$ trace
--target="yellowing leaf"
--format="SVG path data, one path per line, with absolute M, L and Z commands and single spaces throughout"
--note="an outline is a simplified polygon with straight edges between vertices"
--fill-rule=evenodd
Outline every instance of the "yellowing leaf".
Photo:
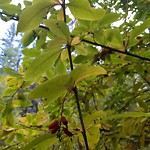
M 66 49 L 62 51 L 61 54 L 61 60 L 62 62 L 66 60 L 68 57 L 68 53 L 67 49 Z
M 47 98 L 51 100 L 57 99 L 59 97 L 66 91 L 72 87 L 74 85 L 70 82 L 71 80 L 70 75 L 59 75 L 59 76 L 52 78 L 52 79 L 45 82 L 34 89 L 31 92 L 29 96 L 31 98 Z
M 60 53 L 61 50 L 60 49 L 56 50 L 55 49 L 47 52 L 45 52 L 37 56 L 31 63 L 27 69 L 25 74 L 25 78 L 28 80 L 34 80 L 39 77 L 44 73 L 50 68 L 53 66 Z
M 71 43 L 71 46 L 77 45 L 80 41 L 80 37 L 74 37 Z
M 74 69 L 71 73 L 71 78 L 72 76 L 74 83 L 75 81 L 75 85 L 81 81 L 82 80 L 86 78 L 87 77 L 89 77 L 95 75 L 105 74 L 107 73 L 105 69 L 99 66 L 89 66 L 86 64 L 84 65 L 82 65 Z

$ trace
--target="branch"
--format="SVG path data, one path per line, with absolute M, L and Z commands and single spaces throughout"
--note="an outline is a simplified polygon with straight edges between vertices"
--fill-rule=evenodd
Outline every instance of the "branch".
M 11 97 L 11 98 L 15 98 L 14 97 L 19 91 L 23 86 L 24 85 L 26 81 L 23 81 L 21 85 L 19 87 L 14 93 Z
M 109 49 L 114 52 L 125 54 L 142 60 L 150 61 L 150 58 L 144 57 L 134 54 L 130 53 L 126 51 L 123 51 L 113 48 L 100 44 L 99 44 L 95 42 L 89 41 L 85 39 L 82 39 L 81 41 L 91 44 L 98 46 L 102 46 L 101 47 Z M 12 20 L 19 21 L 19 17 L 18 16 L 14 16 L 6 13 L 0 12 L 1 15 L 3 15 L 3 14 L 7 16 L 11 17 Z M 39 28 L 41 28 L 45 29 L 49 31 L 50 29 L 47 27 L 43 25 L 39 25 Z M 66 22 L 66 15 L 64 10 L 63 9 L 64 18 L 64 22 Z M 62 4 L 62 8 L 63 7 L 66 5 Z M 74 37 L 73 35 L 72 37 Z
M 100 46 L 104 48 L 108 49 L 114 52 L 125 54 L 142 60 L 150 61 L 150 58 L 144 57 L 134 54 L 130 53 L 126 51 L 122 51 L 114 48 L 111 48 L 111 47 L 100 44 L 99 44 L 95 42 L 89 41 L 85 39 L 80 40 L 89 44 L 95 45 L 96 46 Z
M 0 12 L 0 15 L 4 16 L 3 15 L 10 17 L 10 19 L 17 21 L 19 21 L 19 17 L 14 15 L 8 14 L 9 13 Z
M 89 150 L 88 142 L 87 139 L 85 127 L 82 114 L 79 100 L 78 91 L 77 87 L 75 86 L 73 89 L 73 90 L 75 97 L 76 102 L 78 110 L 79 116 L 80 121 L 82 129 L 82 134 L 83 136 L 86 149 L 87 150 Z M 72 71 L 74 67 L 73 68 L 73 63 L 71 53 L 71 47 L 68 43 L 67 45 L 68 53 L 69 57 L 70 67 L 71 71 Z M 65 24 L 66 22 L 66 17 L 65 4 L 65 0 L 63 0 L 62 9 L 63 9 L 64 19 Z

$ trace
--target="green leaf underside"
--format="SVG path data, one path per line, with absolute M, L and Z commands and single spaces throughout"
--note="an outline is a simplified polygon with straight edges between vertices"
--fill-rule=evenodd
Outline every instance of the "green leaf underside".
M 89 66 L 86 64 L 84 65 L 82 65 L 74 69 L 71 73 L 71 78 L 72 76 L 74 83 L 75 81 L 75 85 L 79 82 L 87 77 L 89 77 L 95 75 L 105 74 L 107 73 L 105 69 L 99 66 Z
M 73 84 L 71 84 L 71 80 L 70 75 L 61 75 L 57 76 L 48 81 L 45 82 L 37 87 L 32 91 L 31 92 L 29 96 L 31 98 L 44 98 L 42 97 L 48 98 L 52 100 L 56 99 L 62 95 L 65 91 L 71 87 L 73 87 Z
M 3 4 L 7 4 L 11 2 L 13 0 L 0 0 L 0 3 Z
M 48 140 L 49 140 L 49 145 L 51 143 L 52 144 L 58 140 L 55 134 L 53 135 L 49 133 L 45 133 L 47 134 L 41 135 L 37 137 L 29 143 L 24 147 L 20 150 L 28 150 L 32 149 L 36 146 L 37 146 L 42 143 Z
M 12 14 L 20 13 L 21 11 L 20 7 L 16 6 L 12 4 L 0 4 L 0 9 L 2 9 L 6 12 Z
M 69 2 L 68 6 L 71 12 L 74 16 L 76 18 L 86 20 L 98 20 L 100 19 L 105 15 L 106 11 L 102 9 L 97 9 L 91 8 L 89 2 L 86 0 L 81 0 L 83 1 L 77 0 L 70 0 L 70 4 Z
M 116 119 L 126 118 L 131 117 L 150 117 L 150 113 L 136 112 L 130 112 L 123 114 L 119 114 L 110 116 L 103 118 L 103 120 L 107 120 Z
M 36 28 L 41 22 L 45 16 L 48 10 L 48 8 L 50 5 L 50 3 L 46 2 L 47 3 L 40 2 L 38 3 L 37 3 L 33 5 L 29 6 L 26 8 L 25 9 L 22 13 L 19 20 L 17 28 L 17 33 L 20 32 L 30 31 Z
M 36 48 L 26 48 L 22 50 L 22 52 L 25 56 L 34 57 L 40 54 L 40 50 L 39 52 Z
M 21 74 L 19 74 L 16 70 L 9 68 L 3 68 L 4 72 L 12 76 L 18 76 L 19 77 L 20 76 L 21 78 Z
M 60 49 L 58 50 L 55 49 L 47 52 L 45 52 L 36 57 L 31 63 L 27 69 L 25 75 L 26 80 L 33 80 L 39 77 L 50 68 L 53 66 L 59 55 L 61 51 Z
M 109 13 L 105 15 L 104 16 L 104 17 L 100 20 L 99 25 L 102 26 L 110 24 L 116 21 L 117 21 L 120 16 L 119 14 L 113 13 Z
M 68 27 L 63 21 L 52 19 L 48 20 L 44 20 L 43 22 L 47 25 L 45 26 L 49 27 L 51 32 L 58 37 L 63 39 L 67 42 L 68 40 L 69 42 L 70 34 Z
M 84 120 L 85 120 L 85 124 L 87 128 L 91 123 L 93 123 L 94 120 L 99 119 L 101 118 L 99 117 L 103 117 L 106 113 L 102 110 L 100 110 L 96 112 L 88 115 L 86 117 Z
M 95 75 L 106 74 L 106 70 L 99 66 L 93 66 L 83 65 L 76 68 L 72 71 L 70 75 L 60 75 L 51 79 L 51 80 L 45 82 L 37 87 L 32 91 L 31 92 L 29 96 L 31 98 L 41 98 L 43 97 L 53 99 L 57 99 L 59 97 L 66 91 L 73 88 L 73 86 L 74 86 L 82 80 L 88 77 Z
M 100 30 L 102 29 L 99 30 L 94 32 L 94 38 L 96 42 L 102 44 L 102 45 L 106 45 L 110 47 L 119 49 L 120 50 L 124 50 L 123 41 L 122 35 L 120 33 L 119 29 L 112 29 Z
M 129 39 L 129 43 L 128 47 L 130 47 L 136 45 L 138 42 L 137 38 L 136 40 L 135 37 L 140 34 L 146 29 L 149 27 L 150 27 L 150 18 L 148 19 L 144 22 L 144 23 L 139 26 L 136 26 L 131 32 Z
M 34 35 L 35 33 L 32 31 L 28 31 L 30 32 L 26 32 L 23 37 L 21 41 L 22 45 L 25 47 L 26 47 L 33 42 L 35 38 Z

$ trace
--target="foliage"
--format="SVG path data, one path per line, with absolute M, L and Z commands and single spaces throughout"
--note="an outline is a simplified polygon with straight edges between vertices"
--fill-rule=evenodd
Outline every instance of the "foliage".
M 21 44 L 19 40 L 15 37 L 16 34 L 15 23 L 12 23 L 6 34 L 6 37 L 1 39 L 1 43 L 2 43 L 0 47 L 1 51 L 0 56 L 1 57 L 0 62 L 1 76 L 4 73 L 3 68 L 11 68 L 17 70 L 18 70 L 19 62 L 20 64 L 21 54 Z
M 91 149 L 95 150 L 104 149 L 116 150 L 127 149 L 129 150 L 146 149 L 150 148 L 150 135 L 149 131 L 150 127 L 150 97 L 150 58 L 149 41 L 150 35 L 147 30 L 150 26 L 150 19 L 148 16 L 148 11 L 142 11 L 143 6 L 149 5 L 149 1 L 142 0 L 138 2 L 135 0 L 128 4 L 127 0 L 98 1 L 96 0 L 70 0 L 66 3 L 65 0 L 42 0 L 24 1 L 25 7 L 22 11 L 20 5 L 16 6 L 12 5 L 9 1 L 0 0 L 1 18 L 6 21 L 12 19 L 18 21 L 17 29 L 17 33 L 21 32 L 25 33 L 22 42 L 25 48 L 21 51 L 24 55 L 22 64 L 17 72 L 13 68 L 6 70 L 9 75 L 5 77 L 7 84 L 0 101 L 1 119 L 0 144 L 2 149 L 34 149 L 36 150 L 41 149 L 45 150 L 52 149 Z M 35 113 L 26 113 L 23 117 L 21 114 L 26 107 L 32 106 L 31 100 L 36 100 L 38 103 L 38 111 Z M 55 125 L 57 119 L 57 129 L 53 132 L 48 125 Z M 36 44 L 31 48 L 27 47 L 36 38 Z M 61 121 L 62 116 L 66 116 L 67 124 Z M 121 24 L 118 28 L 113 24 L 120 20 Z M 129 19 L 129 11 L 132 13 L 134 20 Z M 133 13 L 138 11 L 138 15 Z M 69 25 L 73 24 L 73 29 Z

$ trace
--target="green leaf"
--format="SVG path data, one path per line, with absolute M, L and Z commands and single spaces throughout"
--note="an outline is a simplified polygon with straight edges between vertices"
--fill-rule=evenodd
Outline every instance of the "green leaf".
M 106 114 L 103 110 L 99 110 L 99 111 L 93 113 L 86 116 L 84 120 L 86 128 L 89 126 L 90 126 L 91 123 L 95 123 L 93 122 L 97 119 L 100 119 L 102 117 Z
M 50 68 L 53 66 L 59 55 L 61 50 L 50 50 L 52 51 L 44 52 L 42 53 L 33 60 L 27 69 L 25 74 L 25 78 L 28 80 L 33 80 L 39 77 L 44 73 Z
M 104 9 L 97 9 L 91 8 L 89 2 L 86 0 L 70 0 L 70 3 L 68 5 L 69 8 L 74 17 L 78 19 L 89 20 L 100 20 L 105 14 L 106 13 Z
M 22 12 L 21 11 L 20 7 L 16 6 L 12 4 L 0 4 L 0 9 L 1 9 L 8 13 L 9 14 L 14 14 Z
M 7 104 L 6 105 L 2 114 L 2 118 L 3 117 L 10 115 L 12 113 L 13 109 L 12 101 L 11 101 Z
M 81 55 L 79 55 L 72 61 L 77 64 L 84 63 L 90 60 L 91 58 L 92 60 L 93 55 L 85 55 L 87 56 Z
M 7 4 L 11 2 L 13 0 L 0 0 L 0 4 Z
M 6 88 L 2 95 L 2 97 L 9 96 L 13 94 L 17 91 L 18 87 L 10 87 Z
M 63 39 L 59 37 L 54 38 L 56 39 L 50 40 L 47 44 L 47 48 L 51 48 L 52 49 L 60 47 L 67 42 Z
M 150 18 L 145 21 L 144 22 L 144 23 L 139 26 L 137 26 L 132 30 L 130 35 L 128 47 L 134 46 L 134 45 L 138 43 L 138 40 L 134 38 L 136 37 L 136 36 L 140 34 L 146 29 L 150 27 Z
M 99 66 L 88 66 L 87 64 L 83 64 L 85 65 L 82 65 L 76 68 L 71 72 L 71 76 L 73 79 L 75 83 L 75 85 L 79 82 L 87 77 L 89 77 L 95 75 L 105 74 L 107 73 L 105 69 Z
M 116 21 L 117 21 L 120 16 L 120 14 L 114 13 L 109 13 L 107 14 L 100 20 L 99 25 L 102 26 L 108 25 Z
M 71 81 L 70 75 L 59 75 L 59 76 L 52 78 L 52 79 L 45 82 L 37 87 L 32 91 L 31 92 L 29 96 L 31 98 L 49 98 L 51 100 L 57 99 L 59 97 L 66 91 L 68 90 L 66 89 L 70 89 L 73 85 L 70 81 Z
M 127 112 L 129 113 L 120 114 L 109 116 L 102 119 L 105 120 L 109 120 L 116 119 L 125 118 L 132 117 L 130 118 L 135 117 L 150 117 L 150 113 L 136 112 Z
M 76 45 L 75 48 L 78 54 L 83 55 L 87 55 L 87 49 L 83 46 L 85 45 Z
M 58 37 L 59 37 L 65 40 L 66 42 L 69 41 L 70 37 L 70 33 L 68 27 L 63 21 L 52 19 L 48 20 L 46 20 L 42 21 L 46 24 L 46 26 L 50 28 L 51 32 Z
M 36 50 L 38 49 L 32 48 L 26 48 L 22 50 L 22 52 L 25 56 L 34 57 L 40 54 L 40 51 Z
M 106 45 L 113 48 L 116 48 L 120 50 L 124 50 L 123 41 L 122 35 L 120 33 L 119 29 L 111 29 L 101 30 L 101 29 L 99 30 L 94 32 L 94 37 L 95 41 L 103 45 Z
M 25 146 L 20 150 L 28 150 L 32 149 L 36 146 L 43 142 L 47 141 L 45 140 L 50 140 L 51 145 L 52 144 L 58 140 L 55 134 L 53 135 L 49 133 L 45 133 L 47 134 L 41 135 L 37 137 Z
M 107 41 L 107 38 L 105 34 L 104 30 L 100 29 L 94 32 L 94 40 L 98 43 L 104 45 L 106 45 Z
M 16 70 L 9 68 L 3 68 L 4 72 L 9 75 L 14 76 L 20 77 L 18 76 L 22 77 L 20 76 L 23 76 L 16 71 Z
M 34 33 L 35 34 L 33 31 L 29 31 L 25 33 L 21 41 L 23 46 L 26 47 L 34 41 L 35 37 Z
M 64 63 L 60 60 L 59 60 L 56 65 L 56 70 L 58 74 L 65 74 L 66 72 L 66 67 Z
M 34 29 L 39 26 L 39 25 L 42 21 L 46 14 L 51 3 L 49 2 L 41 2 L 37 3 L 33 5 L 29 6 L 23 10 L 23 11 L 20 17 L 17 28 L 17 33 L 20 32 L 30 31 Z

